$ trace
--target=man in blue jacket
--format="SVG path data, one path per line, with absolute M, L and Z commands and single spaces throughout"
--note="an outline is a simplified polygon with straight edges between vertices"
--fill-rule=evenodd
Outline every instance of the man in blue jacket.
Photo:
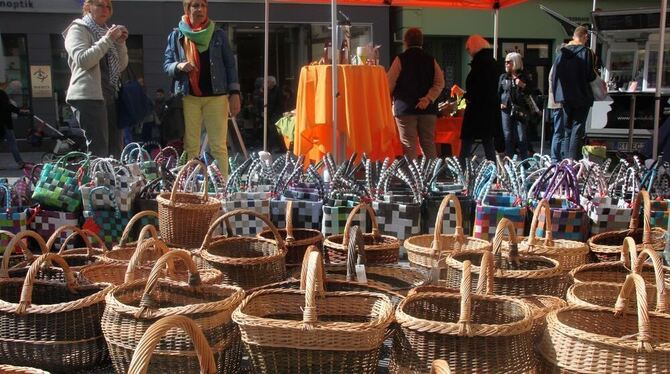
M 586 121 L 594 100 L 590 84 L 597 76 L 594 67 L 594 54 L 586 45 L 588 34 L 588 29 L 582 25 L 575 29 L 572 41 L 561 49 L 557 55 L 553 65 L 554 72 L 553 83 L 553 94 L 555 102 L 563 105 L 565 120 L 565 140 L 569 143 L 568 152 L 563 157 L 574 159 L 579 157 L 584 142 Z

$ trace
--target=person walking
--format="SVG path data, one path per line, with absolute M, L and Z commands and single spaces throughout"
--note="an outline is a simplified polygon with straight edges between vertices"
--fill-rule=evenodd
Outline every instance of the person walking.
M 176 29 L 169 34 L 164 57 L 164 70 L 173 80 L 173 90 L 176 95 L 183 96 L 183 106 L 185 126 L 184 141 L 184 148 L 189 158 L 199 157 L 201 142 L 201 128 L 203 121 L 208 135 L 211 151 L 224 177 L 228 176 L 228 158 L 227 141 L 228 115 L 236 116 L 240 110 L 240 87 L 235 60 L 225 32 L 208 19 L 208 2 L 204 0 L 182 0 L 184 13 Z
M 501 119 L 505 145 L 505 152 L 507 156 L 511 157 L 515 154 L 515 150 L 518 146 L 520 160 L 526 158 L 528 154 L 528 140 L 527 133 L 529 117 L 529 112 L 525 96 L 531 92 L 530 78 L 524 70 L 522 57 L 520 53 L 512 52 L 505 57 L 505 72 L 500 75 L 498 89 L 500 100 Z
M 114 155 L 119 156 L 121 149 L 121 130 L 117 129 L 117 105 L 121 73 L 128 66 L 128 55 L 126 43 L 129 34 L 127 28 L 121 25 L 106 25 L 113 13 L 112 0 L 83 0 L 83 18 L 75 19 L 63 33 L 71 75 L 66 100 L 72 107 L 77 121 L 91 142 L 89 148 L 92 153 L 102 156 Z
M 25 163 L 23 160 L 19 151 L 13 129 L 13 123 L 12 114 L 23 115 L 30 115 L 30 111 L 25 109 L 20 109 L 13 104 L 5 90 L 8 86 L 8 82 L 0 82 L 0 137 L 4 138 L 13 157 L 20 170 L 25 167 Z
M 590 109 L 593 105 L 594 99 L 590 84 L 597 76 L 594 66 L 594 54 L 586 45 L 588 37 L 588 28 L 579 25 L 574 31 L 572 41 L 562 48 L 555 59 L 552 68 L 554 72 L 552 83 L 553 96 L 556 103 L 562 104 L 565 117 L 565 130 L 564 141 L 568 141 L 567 152 L 564 157 L 576 160 L 581 154 L 581 149 L 584 143 L 586 122 Z
M 481 139 L 487 160 L 495 161 L 496 155 L 493 139 L 496 129 L 500 124 L 500 105 L 498 91 L 498 82 L 499 76 L 496 61 L 493 57 L 493 52 L 489 43 L 481 35 L 472 35 L 467 39 L 465 48 L 472 58 L 470 65 L 471 69 L 466 79 L 465 96 L 466 104 L 461 133 L 462 143 L 460 157 L 461 164 L 465 164 L 465 159 L 471 156 L 473 143 L 477 139 Z
M 435 128 L 438 111 L 436 100 L 441 93 L 445 85 L 444 74 L 434 58 L 422 49 L 423 41 L 423 34 L 419 28 L 409 28 L 404 35 L 405 51 L 395 58 L 387 74 L 390 93 L 393 99 L 393 106 L 396 123 L 405 155 L 412 159 L 416 159 L 418 154 L 417 147 L 417 135 L 424 157 L 430 159 L 437 157 L 435 142 Z

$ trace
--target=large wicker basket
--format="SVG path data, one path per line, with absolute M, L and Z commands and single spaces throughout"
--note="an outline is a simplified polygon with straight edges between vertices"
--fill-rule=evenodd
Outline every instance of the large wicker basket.
M 178 315 L 172 315 L 160 319 L 150 326 L 139 341 L 129 366 L 128 374 L 143 374 L 148 373 L 163 374 L 167 373 L 186 374 L 196 373 L 209 374 L 217 373 L 217 367 L 212 350 L 205 335 L 200 327 L 192 320 L 187 317 Z M 170 332 L 176 328 L 192 342 L 193 349 L 188 351 L 179 351 L 171 355 L 162 355 L 155 358 L 153 356 L 156 346 L 166 337 L 170 338 Z
M 102 321 L 102 326 L 115 370 L 120 373 L 127 372 L 131 358 L 142 336 L 153 323 L 165 316 L 182 315 L 193 319 L 201 327 L 209 342 L 215 349 L 215 357 L 219 372 L 234 373 L 239 371 L 241 348 L 238 330 L 229 317 L 245 295 L 239 287 L 201 284 L 199 273 L 188 252 L 183 250 L 173 250 L 159 259 L 154 266 L 148 279 L 131 281 L 116 288 L 106 297 L 107 304 Z M 163 339 L 154 355 L 155 360 L 168 359 L 176 354 L 181 356 L 193 350 L 193 343 L 181 332 L 173 331 Z M 163 267 L 173 258 L 177 258 L 187 263 L 191 273 L 188 284 L 160 279 Z M 182 363 L 172 360 L 174 367 L 170 372 L 189 372 L 189 360 L 185 359 Z
M 266 216 L 250 210 L 234 210 L 219 217 L 211 226 L 202 243 L 200 254 L 202 258 L 215 268 L 223 273 L 223 283 L 237 286 L 247 289 L 259 287 L 267 284 L 279 282 L 286 278 L 285 260 L 286 248 L 283 240 L 276 228 Z M 212 237 L 214 232 L 223 221 L 228 227 L 228 219 L 236 215 L 247 215 L 263 221 L 274 234 L 274 240 L 254 237 L 234 237 L 230 236 Z
M 666 243 L 666 229 L 657 227 L 651 228 L 651 203 L 649 195 L 647 191 L 641 189 L 633 203 L 633 210 L 629 229 L 623 230 L 606 232 L 595 235 L 588 240 L 587 243 L 592 253 L 599 261 L 608 262 L 617 260 L 620 254 L 624 238 L 628 237 L 632 237 L 637 245 L 641 245 L 651 248 L 656 251 L 663 251 Z M 643 207 L 643 227 L 639 228 L 640 207 Z
M 550 368 L 551 372 L 570 373 L 666 373 L 670 367 L 670 315 L 648 312 L 647 294 L 643 279 L 637 274 L 630 274 L 624 284 L 614 309 L 599 307 L 571 306 L 550 313 L 547 317 L 547 328 L 539 348 L 542 356 Z M 634 288 L 637 294 L 637 313 L 626 311 L 628 297 Z
M 431 270 L 437 266 L 440 259 L 445 258 L 454 251 L 469 250 L 490 250 L 491 246 L 489 242 L 472 237 L 466 237 L 463 230 L 462 221 L 462 211 L 460 203 L 455 194 L 450 194 L 442 200 L 439 208 L 435 223 L 435 229 L 434 234 L 429 234 L 413 236 L 405 240 L 403 245 L 407 251 L 410 264 L 427 270 Z M 454 234 L 442 234 L 442 223 L 444 215 L 448 206 L 449 202 L 453 203 L 456 211 L 456 226 Z
M 321 249 L 323 245 L 324 236 L 319 230 L 293 227 L 293 201 L 286 201 L 286 228 L 278 230 L 287 248 L 287 253 L 285 261 L 287 266 L 300 265 L 306 250 L 310 245 L 314 245 Z M 274 240 L 274 233 L 269 229 L 261 231 L 257 236 L 265 239 Z
M 133 250 L 137 247 L 137 242 L 142 240 L 143 236 L 141 231 L 136 241 L 129 241 L 130 236 L 133 230 L 137 229 L 137 224 L 141 224 L 143 219 L 149 219 L 154 218 L 157 222 L 158 216 L 158 212 L 151 210 L 144 210 L 135 214 L 129 221 L 126 225 L 123 232 L 118 244 L 113 246 L 112 251 L 122 249 L 128 249 Z
M 105 295 L 113 288 L 110 284 L 79 285 L 72 271 L 63 258 L 54 253 L 48 253 L 38 257 L 31 265 L 25 279 L 14 278 L 0 279 L 0 362 L 10 362 L 15 365 L 35 367 L 60 372 L 73 372 L 99 366 L 109 359 L 100 324 L 100 320 L 103 312 Z M 41 266 L 49 262 L 54 262 L 62 268 L 65 275 L 66 283 L 39 280 L 35 280 Z M 46 248 L 42 239 L 36 239 L 42 248 Z
M 530 232 L 528 237 L 519 242 L 518 246 L 520 254 L 542 256 L 550 258 L 559 262 L 562 271 L 566 274 L 573 269 L 587 262 L 589 250 L 585 243 L 570 240 L 558 239 L 554 240 L 552 237 L 552 230 L 546 229 L 544 241 L 536 236 L 536 231 L 541 210 L 550 211 L 550 207 L 547 201 L 543 199 L 538 204 L 534 211 L 531 223 Z M 545 227 L 552 227 L 551 214 L 544 214 L 545 220 Z M 503 251 L 510 251 L 508 243 L 503 242 Z
M 446 266 L 446 276 L 444 283 L 447 288 L 457 289 L 461 283 L 464 260 L 472 263 L 471 271 L 476 274 L 482 271 L 489 272 L 494 279 L 494 293 L 498 295 L 516 296 L 537 295 L 544 295 L 564 297 L 567 287 L 559 262 L 547 257 L 537 256 L 519 255 L 517 249 L 518 241 L 514 226 L 507 218 L 502 218 L 498 223 L 493 243 L 493 252 L 482 250 L 465 251 L 455 252 L 445 260 Z M 501 248 L 505 232 L 509 235 L 508 247 L 511 249 L 506 256 L 502 255 Z M 472 290 L 477 290 L 477 283 L 473 278 Z
M 208 195 L 207 189 L 208 183 L 206 167 L 203 163 L 197 160 L 192 160 L 180 170 L 176 180 L 178 181 L 187 176 L 183 174 L 193 167 L 202 169 L 204 177 L 202 197 L 191 193 L 177 192 L 179 183 L 175 182 L 170 193 L 162 193 L 157 196 L 159 219 L 159 229 L 163 240 L 168 243 L 188 248 L 194 248 L 200 245 L 212 222 L 221 209 L 221 201 Z
M 369 204 L 361 203 L 352 209 L 347 219 L 344 230 L 344 234 L 330 235 L 323 243 L 326 262 L 331 264 L 346 263 L 348 250 L 348 238 L 346 234 L 351 229 L 354 219 L 360 210 L 364 207 L 369 216 L 372 224 L 372 232 L 363 234 L 365 245 L 367 263 L 371 265 L 380 264 L 393 264 L 398 262 L 399 256 L 400 241 L 395 237 L 381 234 L 379 230 L 377 219 L 373 209 Z
M 452 371 L 460 373 L 526 373 L 535 369 L 531 332 L 533 321 L 533 313 L 526 302 L 514 297 L 471 294 L 471 262 L 465 261 L 463 271 L 463 280 L 460 286 L 460 293 L 442 292 L 420 292 L 412 293 L 396 308 L 396 319 L 401 327 L 395 338 L 391 366 L 392 372 L 428 373 L 432 362 L 437 359 L 447 360 Z M 490 282 L 486 281 L 487 291 L 491 291 Z
M 381 294 L 365 292 L 324 292 L 322 258 L 318 251 L 309 251 L 309 267 L 301 290 L 283 289 L 271 289 L 257 291 L 247 297 L 233 315 L 233 319 L 239 326 L 242 333 L 242 339 L 249 353 L 254 370 L 263 373 L 289 373 L 308 372 L 331 373 L 376 373 L 380 350 L 393 316 L 393 308 L 389 298 Z

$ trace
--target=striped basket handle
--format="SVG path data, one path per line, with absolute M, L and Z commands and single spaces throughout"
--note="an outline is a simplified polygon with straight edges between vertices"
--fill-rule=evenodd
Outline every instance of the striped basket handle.
M 653 352 L 654 349 L 651 343 L 652 339 L 648 308 L 648 301 L 645 281 L 638 273 L 632 273 L 627 276 L 618 296 L 614 308 L 614 312 L 615 316 L 622 315 L 626 310 L 630 293 L 634 290 L 636 291 L 638 326 L 638 332 L 637 336 L 638 344 L 637 351 L 641 353 L 644 352 Z

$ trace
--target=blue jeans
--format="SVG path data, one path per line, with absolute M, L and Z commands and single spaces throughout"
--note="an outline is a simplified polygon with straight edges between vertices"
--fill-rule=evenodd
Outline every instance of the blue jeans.
M 521 160 L 526 159 L 528 152 L 527 125 L 524 122 L 512 119 L 508 111 L 502 110 L 501 112 L 502 126 L 505 144 L 505 152 L 509 157 L 513 157 L 515 150 L 515 145 L 517 145 L 519 150 L 519 156 Z
M 461 139 L 461 147 L 459 159 L 461 165 L 465 166 L 465 159 L 472 156 L 472 146 L 474 145 L 475 139 L 471 138 L 466 139 Z M 484 148 L 486 158 L 492 161 L 496 161 L 496 153 L 493 138 L 489 136 L 489 138 L 482 138 L 482 144 Z
M 122 128 L 123 134 L 123 145 L 125 146 L 133 142 L 133 130 L 134 130 L 133 126 L 130 126 L 123 129 Z
M 23 164 L 24 162 L 19 152 L 18 147 L 14 133 L 12 129 L 7 129 L 6 127 L 5 132 L 5 140 L 9 147 L 9 149 L 14 159 L 17 164 Z
M 573 107 L 564 105 L 565 125 L 565 137 L 564 141 L 569 141 L 568 150 L 564 155 L 565 158 L 569 158 L 575 160 L 581 159 L 581 149 L 584 144 L 586 121 L 591 107 Z
M 551 113 L 553 124 L 553 132 L 551 146 L 551 159 L 553 163 L 560 162 L 563 158 L 563 157 L 568 151 L 568 142 L 565 141 L 565 115 L 562 108 L 551 109 Z

